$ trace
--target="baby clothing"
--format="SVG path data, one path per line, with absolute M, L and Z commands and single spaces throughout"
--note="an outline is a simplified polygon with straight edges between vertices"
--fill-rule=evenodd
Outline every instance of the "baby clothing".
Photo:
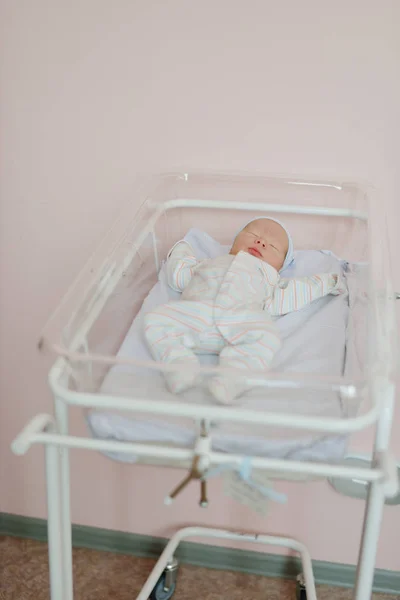
M 184 241 L 180 241 L 171 249 L 167 262 L 167 279 L 171 288 L 182 293 L 181 300 L 160 306 L 145 316 L 145 338 L 155 360 L 177 365 L 177 369 L 166 374 L 167 385 L 172 392 L 179 393 L 197 384 L 196 373 L 186 369 L 184 365 L 195 366 L 199 364 L 196 354 L 207 353 L 218 353 L 220 366 L 238 370 L 268 371 L 275 355 L 281 346 L 281 339 L 272 317 L 300 309 L 314 300 L 330 293 L 339 294 L 345 290 L 339 275 L 330 273 L 295 279 L 283 279 L 271 265 L 248 253 L 240 252 L 236 255 L 225 255 L 213 259 L 197 260 L 190 245 Z M 229 404 L 249 387 L 247 377 L 237 378 L 228 373 L 222 374 L 208 380 L 209 391 L 221 404 Z

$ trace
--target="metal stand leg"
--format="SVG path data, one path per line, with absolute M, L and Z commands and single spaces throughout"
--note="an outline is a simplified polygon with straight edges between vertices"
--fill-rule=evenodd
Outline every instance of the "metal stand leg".
M 61 542 L 60 535 L 60 498 L 59 475 L 59 459 L 58 448 L 53 445 L 47 445 L 45 450 L 46 462 L 47 496 L 48 526 L 48 545 L 50 580 L 50 594 L 51 600 L 64 600 L 62 572 L 63 567 Z
M 160 577 L 167 567 L 175 553 L 176 549 L 183 540 L 189 537 L 202 537 L 232 540 L 278 546 L 293 549 L 301 555 L 305 583 L 307 588 L 307 600 L 317 600 L 312 564 L 311 558 L 305 546 L 293 539 L 277 536 L 259 535 L 238 533 L 222 530 L 203 527 L 188 527 L 177 531 L 169 541 L 143 587 L 136 599 L 137 600 L 148 600 Z
M 370 483 L 367 502 L 364 515 L 364 521 L 362 537 L 358 562 L 356 583 L 354 600 L 370 600 L 372 593 L 374 572 L 378 541 L 380 533 L 380 528 L 385 501 L 385 491 L 384 484 L 380 482 Z
M 69 457 L 69 449 L 62 446 L 59 450 L 60 463 L 61 509 L 61 529 L 63 572 L 63 578 L 64 596 L 65 600 L 73 600 L 73 581 L 72 558 L 72 537 L 70 507 L 70 480 Z M 55 403 L 55 414 L 59 433 L 63 435 L 68 435 L 68 406 L 60 400 L 56 398 Z
M 165 577 L 164 590 L 169 591 L 172 586 L 176 583 L 177 573 L 179 564 L 175 557 L 172 557 L 166 566 L 165 571 Z

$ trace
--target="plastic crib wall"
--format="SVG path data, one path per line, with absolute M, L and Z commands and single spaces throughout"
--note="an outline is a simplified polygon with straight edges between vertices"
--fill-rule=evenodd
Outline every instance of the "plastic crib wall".
M 400 288 L 398 222 L 399 106 L 400 95 L 399 70 L 400 42 L 394 25 L 400 17 L 400 7 L 396 0 L 345 0 L 323 5 L 316 0 L 289 3 L 255 0 L 245 3 L 206 0 L 197 4 L 176 0 L 164 4 L 152 0 L 140 3 L 74 0 L 62 6 L 39 0 L 34 4 L 6 2 L 1 5 L 2 73 L 4 80 L 1 115 L 3 143 L 8 150 L 1 163 L 1 347 L 0 510 L 31 516 L 45 517 L 43 450 L 36 448 L 23 459 L 12 456 L 8 446 L 13 436 L 34 413 L 50 410 L 51 400 L 45 381 L 50 361 L 40 356 L 35 347 L 40 328 L 124 201 L 132 201 L 130 190 L 136 171 L 176 169 L 180 167 L 272 173 L 291 172 L 312 177 L 368 179 L 380 189 L 379 212 L 386 200 L 395 284 Z M 212 484 L 210 508 L 206 511 L 197 508 L 198 490 L 194 486 L 171 508 L 162 507 L 162 498 L 179 476 L 177 472 L 125 467 L 93 454 L 75 453 L 72 459 L 73 520 L 78 523 L 156 535 L 168 535 L 175 527 L 194 522 L 259 531 L 290 532 L 309 545 L 313 557 L 328 561 L 355 563 L 363 503 L 336 495 L 325 483 L 279 485 L 291 495 L 289 508 L 271 507 L 270 518 L 262 519 L 224 498 L 219 481 Z M 397 547 L 400 510 L 388 507 L 385 514 L 377 564 L 381 568 L 400 569 Z M 393 445 L 400 459 L 399 411 L 395 421 Z M 364 448 L 368 437 L 364 435 L 353 440 L 356 450 Z M 72 416 L 76 431 L 84 432 L 77 412 Z

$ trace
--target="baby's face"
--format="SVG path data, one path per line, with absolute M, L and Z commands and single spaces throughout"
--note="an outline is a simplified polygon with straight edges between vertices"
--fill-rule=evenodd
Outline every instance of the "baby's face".
M 282 268 L 288 249 L 288 238 L 284 229 L 277 223 L 269 219 L 257 219 L 244 228 L 237 236 L 229 253 L 235 255 L 242 250 L 266 262 L 278 271 Z

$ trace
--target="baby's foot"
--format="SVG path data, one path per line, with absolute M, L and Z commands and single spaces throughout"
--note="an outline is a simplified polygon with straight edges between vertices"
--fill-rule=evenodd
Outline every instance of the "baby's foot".
M 208 384 L 209 390 L 218 403 L 226 405 L 232 404 L 234 400 L 240 393 L 238 390 L 237 382 L 231 382 L 225 377 L 214 377 L 209 380 Z
M 208 387 L 210 392 L 217 401 L 218 403 L 226 405 L 234 404 L 236 399 L 240 396 L 244 394 L 252 388 L 246 377 L 235 378 L 231 379 L 221 376 L 211 378 L 208 382 Z
M 180 366 L 178 366 L 176 371 L 169 372 L 165 373 L 165 377 L 168 389 L 175 394 L 179 394 L 197 385 L 198 381 L 198 375 L 196 372 L 186 371 L 184 361 Z

